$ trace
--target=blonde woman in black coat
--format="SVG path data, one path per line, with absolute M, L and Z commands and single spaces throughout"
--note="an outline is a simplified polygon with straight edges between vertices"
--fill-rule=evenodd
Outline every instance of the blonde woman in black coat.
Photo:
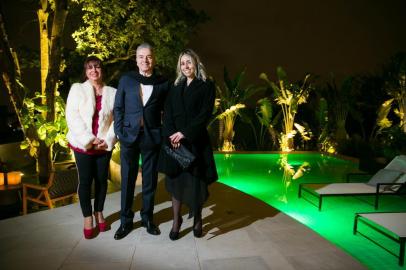
M 170 91 L 166 101 L 163 120 L 163 127 L 164 143 L 174 148 L 178 148 L 181 144 L 186 146 L 197 158 L 188 169 L 184 170 L 170 157 L 162 150 L 158 167 L 160 171 L 166 174 L 166 189 L 172 195 L 173 225 L 169 235 L 171 240 L 177 240 L 182 222 L 181 209 L 183 203 L 189 207 L 190 215 L 194 217 L 193 233 L 195 237 L 202 237 L 202 207 L 209 195 L 207 186 L 218 179 L 217 173 L 207 127 L 212 114 L 215 98 L 215 91 L 214 84 L 206 79 L 204 67 L 195 51 L 188 49 L 180 54 L 177 66 L 177 77 L 173 87 Z

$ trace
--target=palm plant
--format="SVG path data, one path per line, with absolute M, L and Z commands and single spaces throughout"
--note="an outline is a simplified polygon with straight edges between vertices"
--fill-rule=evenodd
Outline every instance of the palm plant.
M 234 105 L 233 105 L 229 108 L 228 108 L 217 116 L 217 120 L 218 119 L 223 122 L 222 123 L 222 135 L 223 141 L 221 149 L 223 151 L 234 151 L 235 147 L 232 142 L 233 139 L 235 134 L 234 130 L 234 126 L 236 118 L 239 114 L 239 110 L 246 107 L 245 106 L 244 104 L 239 103 Z
M 391 84 L 388 88 L 388 92 L 390 96 L 392 96 L 396 107 L 394 109 L 394 113 L 398 116 L 400 121 L 399 125 L 403 130 L 406 134 L 406 114 L 405 116 L 406 110 L 406 72 L 401 72 L 399 73 L 397 82 L 392 85 Z
M 224 68 L 224 83 L 222 88 L 217 85 L 216 88 L 217 92 L 216 107 L 218 113 L 216 119 L 218 119 L 220 124 L 220 137 L 222 141 L 220 150 L 225 151 L 232 151 L 236 149 L 233 143 L 233 139 L 235 134 L 234 130 L 234 126 L 237 116 L 240 115 L 240 109 L 245 108 L 247 100 L 262 89 L 251 85 L 246 87 L 242 87 L 241 84 L 245 74 L 245 70 L 243 70 L 236 75 L 234 79 L 231 79 L 226 68 Z
M 334 76 L 330 74 L 330 79 L 325 88 L 323 95 L 326 99 L 330 110 L 328 111 L 331 113 L 331 117 L 334 121 L 335 125 L 334 139 L 337 141 L 341 141 L 347 139 L 348 135 L 346 129 L 346 124 L 348 116 L 353 110 L 355 100 L 354 95 L 356 91 L 353 86 L 353 78 L 349 77 L 344 80 L 340 86 L 337 86 Z
M 388 115 L 389 115 L 394 98 L 384 101 L 378 110 L 376 122 L 374 127 L 371 133 L 370 139 L 371 141 L 378 138 L 376 137 L 383 132 L 381 131 L 392 126 L 392 121 L 388 119 Z
M 325 98 L 320 98 L 319 103 L 319 107 L 316 113 L 318 120 L 320 128 L 319 134 L 318 138 L 319 150 L 330 153 L 332 153 L 332 154 L 336 152 L 336 143 L 332 141 L 331 137 L 330 139 L 329 129 L 328 122 L 329 124 L 328 117 L 328 104 Z
M 398 116 L 399 120 L 399 126 L 406 134 L 406 118 L 405 114 L 406 110 L 406 74 L 401 73 L 397 82 L 391 84 L 387 82 L 387 86 L 386 86 L 388 93 L 392 98 L 389 99 L 383 102 L 377 112 L 377 117 L 375 125 L 371 133 L 370 139 L 375 139 L 381 134 L 383 130 L 391 127 L 393 123 L 388 117 L 392 109 L 394 113 Z
M 293 140 L 298 130 L 301 134 L 303 139 L 305 140 L 309 139 L 303 127 L 295 123 L 295 117 L 297 113 L 299 105 L 306 102 L 310 91 L 310 85 L 308 82 L 310 74 L 306 75 L 304 80 L 301 85 L 290 83 L 288 82 L 286 73 L 281 67 L 277 67 L 277 75 L 278 79 L 277 83 L 270 81 L 265 73 L 260 73 L 260 78 L 266 81 L 273 91 L 275 96 L 275 101 L 281 106 L 283 118 L 283 131 L 280 136 L 279 143 L 282 151 L 292 151 L 294 148 L 294 142 Z
M 257 119 L 260 124 L 260 130 L 258 136 L 255 131 L 254 134 L 258 145 L 264 145 L 265 137 L 267 129 L 271 130 L 273 126 L 271 125 L 273 111 L 272 109 L 272 105 L 269 99 L 267 98 L 263 98 L 257 101 L 258 106 L 256 111 L 256 115 Z M 272 134 L 271 131 L 270 134 Z

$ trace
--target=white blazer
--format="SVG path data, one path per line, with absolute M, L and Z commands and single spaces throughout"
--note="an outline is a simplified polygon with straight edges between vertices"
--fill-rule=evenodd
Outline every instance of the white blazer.
M 92 121 L 95 110 L 96 103 L 94 90 L 89 80 L 88 80 L 83 83 L 76 83 L 72 85 L 68 95 L 66 107 L 66 119 L 68 127 L 67 140 L 73 146 L 84 150 L 91 149 L 93 140 L 96 138 L 92 132 Z M 103 139 L 108 145 L 107 151 L 111 151 L 114 145 L 117 141 L 114 131 L 113 114 L 113 109 L 116 91 L 116 89 L 108 86 L 104 86 L 102 95 L 101 108 L 99 115 L 97 137 Z

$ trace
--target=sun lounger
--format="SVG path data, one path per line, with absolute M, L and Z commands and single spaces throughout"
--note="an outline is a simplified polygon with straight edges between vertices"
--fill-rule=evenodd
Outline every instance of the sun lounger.
M 353 233 L 356 234 L 357 232 L 373 242 L 381 246 L 381 245 L 358 230 L 358 223 L 361 221 L 369 227 L 400 244 L 399 253 L 398 257 L 400 266 L 404 265 L 405 248 L 406 238 L 406 213 L 390 212 L 384 213 L 357 213 L 355 216 Z M 387 250 L 384 246 L 383 248 Z
M 394 195 L 403 194 L 406 189 L 406 156 L 402 155 L 394 158 L 385 168 L 380 170 L 366 183 L 301 183 L 299 186 L 299 190 L 298 195 L 300 199 L 304 191 L 318 199 L 318 208 L 321 212 L 323 199 L 324 197 L 339 196 L 375 196 L 375 204 L 374 202 L 375 209 L 378 209 L 380 196 L 385 195 Z

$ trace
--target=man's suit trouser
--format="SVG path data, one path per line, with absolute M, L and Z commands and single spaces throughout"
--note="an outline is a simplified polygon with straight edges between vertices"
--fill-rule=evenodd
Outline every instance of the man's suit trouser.
M 120 154 L 121 162 L 121 224 L 133 223 L 134 214 L 132 207 L 134 198 L 135 184 L 138 172 L 139 165 L 138 163 L 140 154 L 141 154 L 142 164 L 142 207 L 140 212 L 142 220 L 152 220 L 154 205 L 154 197 L 157 184 L 158 173 L 157 170 L 157 164 L 159 151 L 155 148 L 145 147 L 143 141 L 146 137 L 142 134 L 138 140 L 130 146 L 121 146 Z

